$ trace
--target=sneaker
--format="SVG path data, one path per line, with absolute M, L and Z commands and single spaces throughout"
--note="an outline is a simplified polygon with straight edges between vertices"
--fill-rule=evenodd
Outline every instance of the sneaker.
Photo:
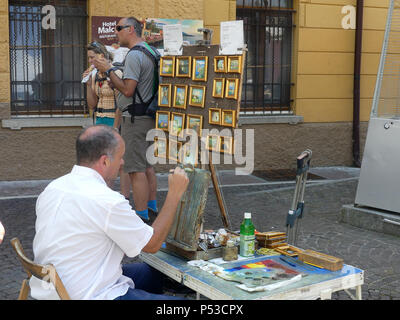
M 158 212 L 153 210 L 150 208 L 148 208 L 149 219 L 150 225 L 152 224 L 158 215 Z

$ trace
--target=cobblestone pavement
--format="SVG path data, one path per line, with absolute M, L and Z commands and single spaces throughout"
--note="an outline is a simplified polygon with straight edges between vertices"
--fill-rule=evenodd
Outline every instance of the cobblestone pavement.
M 297 246 L 321 252 L 343 258 L 345 263 L 365 270 L 362 299 L 373 300 L 400 299 L 400 238 L 358 228 L 339 222 L 339 216 L 342 205 L 354 203 L 358 180 L 357 171 L 351 171 L 350 175 L 341 168 L 332 168 L 326 172 L 326 179 L 309 181 L 305 193 L 305 213 L 300 226 Z M 222 190 L 232 228 L 238 230 L 245 211 L 252 212 L 253 222 L 259 231 L 285 231 L 286 214 L 292 203 L 295 185 L 293 181 L 272 182 L 256 178 L 252 181 L 247 181 L 243 186 L 232 180 L 222 184 Z M 18 198 L 10 191 L 2 191 L 0 185 L 0 219 L 6 227 L 6 236 L 0 248 L 0 300 L 8 300 L 17 298 L 21 282 L 25 275 L 9 243 L 12 237 L 19 237 L 28 256 L 32 258 L 32 245 L 35 217 L 34 213 L 36 197 L 31 191 L 21 191 Z M 205 229 L 216 229 L 222 226 L 214 190 L 210 187 L 205 213 Z M 332 294 L 332 299 L 341 300 L 351 299 L 344 291 Z M 161 188 L 157 199 L 161 205 L 166 197 L 165 189 Z M 314 173 L 324 176 L 324 168 L 315 168 Z M 10 190 L 16 186 L 9 184 L 6 190 Z M 185 296 L 194 298 L 193 293 Z M 123 262 L 129 262 L 128 257 Z

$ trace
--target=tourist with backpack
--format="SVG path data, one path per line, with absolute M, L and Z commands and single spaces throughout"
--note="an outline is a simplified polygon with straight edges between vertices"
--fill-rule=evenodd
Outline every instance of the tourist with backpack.
M 120 126 L 120 113 L 116 105 L 116 99 L 118 91 L 114 89 L 108 80 L 104 72 L 101 72 L 96 69 L 95 58 L 100 57 L 105 59 L 111 63 L 113 60 L 113 55 L 100 41 L 92 41 L 87 47 L 87 54 L 90 67 L 82 73 L 83 82 L 86 83 L 87 93 L 87 104 L 90 110 L 93 110 L 95 114 L 95 124 L 104 124 L 113 127 L 117 130 Z M 130 196 L 130 179 L 128 175 L 121 170 L 120 173 L 120 185 L 121 193 L 129 202 Z M 122 77 L 122 70 L 116 70 L 117 76 Z
M 126 47 L 130 49 L 127 54 L 123 66 L 123 76 L 121 80 L 116 73 L 119 69 L 103 58 L 96 58 L 95 63 L 99 70 L 106 73 L 113 85 L 120 93 L 117 98 L 118 106 L 122 112 L 121 133 L 126 145 L 126 152 L 124 156 L 124 171 L 129 173 L 132 185 L 133 196 L 136 213 L 146 222 L 151 222 L 157 214 L 157 204 L 156 200 L 157 182 L 154 167 L 147 161 L 146 152 L 152 142 L 146 140 L 147 132 L 155 128 L 154 112 L 157 104 L 158 78 L 158 69 L 157 62 L 160 56 L 158 51 L 144 42 L 141 36 L 142 32 L 142 23 L 135 18 L 130 17 L 121 19 L 116 26 L 115 31 L 121 47 Z

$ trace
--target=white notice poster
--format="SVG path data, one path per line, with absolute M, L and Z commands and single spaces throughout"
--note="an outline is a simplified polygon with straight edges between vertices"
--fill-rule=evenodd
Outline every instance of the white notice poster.
M 220 47 L 219 54 L 221 55 L 238 54 L 242 54 L 242 50 L 244 46 L 244 41 L 243 20 L 238 20 L 236 21 L 229 21 L 220 23 Z
M 182 55 L 182 46 L 183 42 L 182 25 L 180 24 L 175 24 L 173 25 L 164 25 L 163 28 L 164 55 Z

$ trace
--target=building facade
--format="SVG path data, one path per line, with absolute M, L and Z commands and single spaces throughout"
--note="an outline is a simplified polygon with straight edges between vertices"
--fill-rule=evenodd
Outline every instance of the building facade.
M 313 150 L 313 166 L 353 166 L 353 97 L 357 0 L 184 0 L 115 1 L 107 0 L 9 0 L 0 2 L 0 18 L 3 23 L 3 31 L 0 35 L 0 139 L 3 153 L 0 159 L 0 180 L 51 179 L 69 172 L 75 161 L 74 140 L 81 128 L 93 122 L 86 108 L 84 87 L 80 82 L 82 72 L 87 68 L 86 46 L 91 40 L 91 22 L 93 17 L 103 16 L 202 20 L 205 28 L 213 29 L 212 44 L 219 44 L 220 21 L 243 20 L 245 40 L 248 49 L 243 80 L 239 129 L 254 129 L 254 170 L 294 168 L 296 156 L 306 149 Z M 387 15 L 389 0 L 364 0 L 363 13 L 360 88 L 360 145 L 362 154 L 371 107 Z M 52 29 L 52 13 L 56 18 Z

